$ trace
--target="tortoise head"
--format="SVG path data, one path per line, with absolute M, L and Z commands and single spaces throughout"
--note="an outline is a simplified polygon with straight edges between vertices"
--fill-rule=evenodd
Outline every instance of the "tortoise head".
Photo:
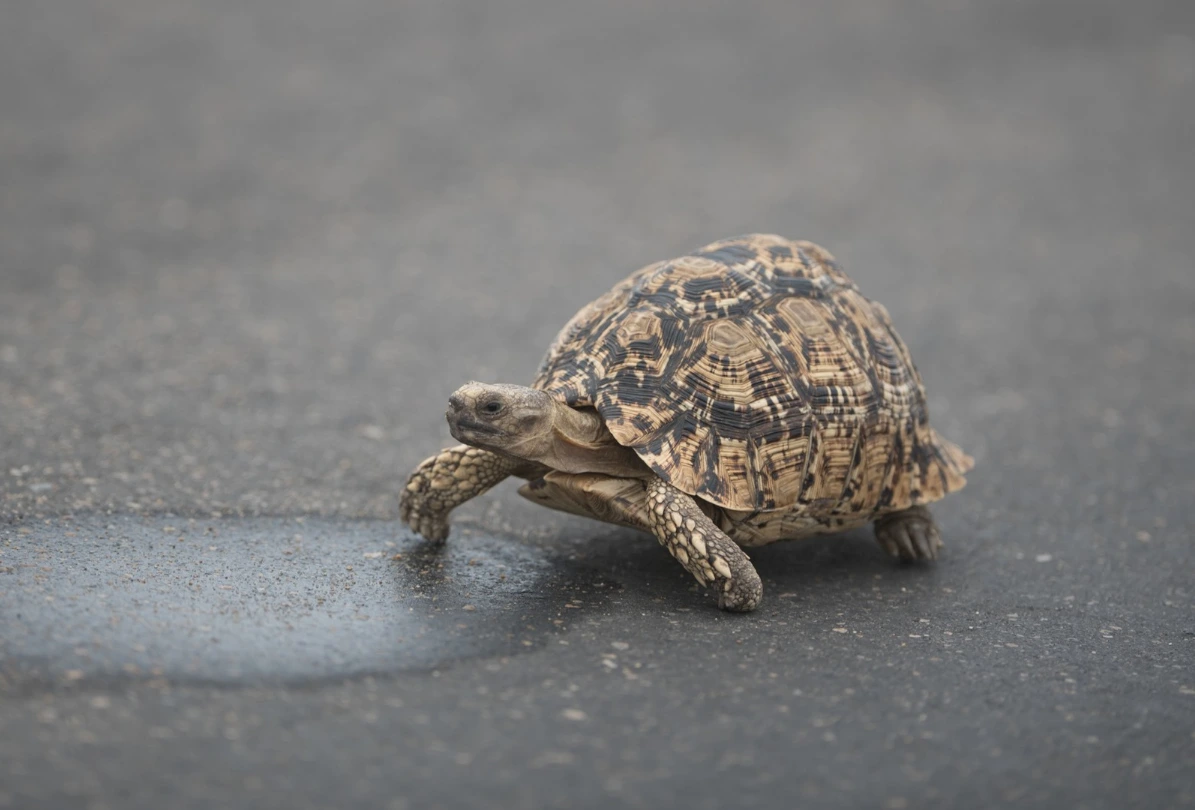
M 516 385 L 469 382 L 457 389 L 449 398 L 449 406 L 446 415 L 452 437 L 467 445 L 508 453 L 529 460 L 536 460 L 552 440 L 553 419 L 556 407 L 554 400 L 543 391 Z

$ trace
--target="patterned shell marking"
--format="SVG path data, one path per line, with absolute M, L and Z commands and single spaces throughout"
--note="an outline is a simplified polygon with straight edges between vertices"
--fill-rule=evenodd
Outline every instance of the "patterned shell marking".
M 660 476 L 682 490 L 729 509 L 763 511 L 800 507 L 811 514 L 830 515 L 882 512 L 932 501 L 962 486 L 971 459 L 929 428 L 923 384 L 884 307 L 863 297 L 828 252 L 812 243 L 759 234 L 712 243 L 691 255 L 643 267 L 581 311 L 563 328 L 547 354 L 533 384 L 578 407 L 595 406 L 618 442 L 631 447 Z

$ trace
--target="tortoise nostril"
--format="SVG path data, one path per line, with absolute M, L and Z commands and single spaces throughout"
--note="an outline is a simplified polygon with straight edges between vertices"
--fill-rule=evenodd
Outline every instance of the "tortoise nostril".
M 465 399 L 458 394 L 454 394 L 449 397 L 449 405 L 451 410 L 458 411 L 465 407 Z

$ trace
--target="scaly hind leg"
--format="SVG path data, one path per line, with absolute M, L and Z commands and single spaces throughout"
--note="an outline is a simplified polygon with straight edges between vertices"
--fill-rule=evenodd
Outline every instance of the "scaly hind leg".
M 701 584 L 714 587 L 719 607 L 729 611 L 744 612 L 755 610 L 763 595 L 762 582 L 748 556 L 703 513 L 694 498 L 656 477 L 647 483 L 648 523 L 659 541 Z
M 464 445 L 459 445 L 444 450 L 420 463 L 412 473 L 401 496 L 400 505 L 400 519 L 417 533 L 434 542 L 443 542 L 449 534 L 449 514 L 452 509 L 485 492 L 509 476 L 534 472 L 538 466 L 514 457 Z
M 938 528 L 928 508 L 924 506 L 915 506 L 904 510 L 885 515 L 875 521 L 874 528 L 875 536 L 882 547 L 892 556 L 905 561 L 928 561 L 936 559 L 943 545 Z

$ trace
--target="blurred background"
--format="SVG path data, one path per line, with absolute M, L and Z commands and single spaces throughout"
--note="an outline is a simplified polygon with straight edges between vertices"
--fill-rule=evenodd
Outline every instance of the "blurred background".
M 936 605 L 942 616 L 1008 615 L 1065 595 L 1119 606 L 1081 621 L 1136 628 L 1139 649 L 1092 682 L 1076 714 L 1131 724 L 1141 706 L 1171 720 L 1163 732 L 1033 731 L 1032 723 L 1064 698 L 1030 691 L 1025 680 L 1096 665 L 1085 651 L 1065 666 L 1047 662 L 1075 639 L 1064 626 L 1028 659 L 955 663 L 943 682 L 1004 673 L 961 705 L 987 707 L 974 750 L 1020 750 L 1019 765 L 961 766 L 951 757 L 954 722 L 917 699 L 875 710 L 853 737 L 853 764 L 874 763 L 919 716 L 943 721 L 929 762 L 906 760 L 877 782 L 835 783 L 821 730 L 808 738 L 806 800 L 898 808 L 995 795 L 1025 806 L 1179 806 L 1191 798 L 1191 712 L 1192 620 L 1191 496 L 1195 496 L 1195 149 L 1195 15 L 1189 2 L 961 0 L 666 0 L 601 2 L 385 0 L 8 0 L 0 11 L 0 514 L 11 530 L 86 516 L 288 517 L 396 519 L 396 490 L 412 465 L 447 442 L 445 397 L 465 380 L 528 382 L 551 338 L 574 311 L 638 266 L 748 231 L 813 239 L 834 253 L 867 295 L 885 302 L 925 377 L 936 427 L 978 458 L 970 486 L 940 508 L 953 553 L 985 596 Z M 548 763 L 629 802 L 612 785 L 649 785 L 638 795 L 721 803 L 717 746 L 634 772 L 606 759 L 613 738 L 594 731 Z M 507 489 L 462 510 L 475 529 L 563 543 L 606 531 L 523 505 Z M 120 783 L 149 806 L 171 792 L 137 788 L 147 729 L 172 726 L 160 704 L 153 720 L 128 709 L 117 765 L 78 790 L 95 808 L 125 806 L 102 786 Z M 662 693 L 604 694 L 607 715 L 689 737 L 704 728 L 698 708 L 655 717 Z M 746 645 L 790 651 L 789 674 L 818 649 L 831 680 L 859 665 L 854 651 L 824 652 L 824 635 L 793 641 L 794 629 L 765 625 Z M 508 784 L 507 805 L 568 806 L 567 781 L 523 782 L 500 751 L 470 778 Z M 780 730 L 768 741 L 740 739 L 741 764 L 776 779 L 756 797 L 779 796 L 795 743 Z M 62 741 L 7 751 L 26 775 L 24 801 L 54 796 L 55 771 L 32 766 Z M 510 739 L 480 697 L 471 721 L 456 717 L 460 757 L 486 763 L 466 740 Z M 32 703 L 10 704 L 8 739 L 28 740 L 54 684 L 22 681 Z M 725 661 L 710 671 L 709 712 L 726 705 L 716 684 L 758 677 L 755 694 L 770 695 L 766 670 Z M 553 667 L 563 686 L 594 667 L 564 660 L 531 666 L 511 690 Z M 349 794 L 369 807 L 391 777 L 380 762 Z M 702 607 L 662 557 L 650 576 L 669 578 L 672 604 Z M 451 707 L 455 690 L 426 681 L 388 686 Z M 356 709 L 346 708 L 344 736 L 320 755 L 369 758 L 352 747 Z M 192 696 L 197 712 L 244 711 L 242 696 Z M 212 773 L 204 750 L 178 745 L 178 771 Z M 469 806 L 427 777 L 423 806 Z M 693 646 L 669 628 L 643 632 L 659 650 Z M 911 679 L 901 624 L 885 659 Z M 920 767 L 953 785 L 936 794 L 908 774 Z M 295 723 L 285 691 L 272 695 L 278 724 Z M 889 570 L 843 557 L 844 578 Z M 1138 778 L 1157 791 L 1146 805 L 1125 798 Z M 569 725 L 547 708 L 537 740 Z M 620 575 L 632 591 L 648 592 L 629 562 Z M 776 720 L 776 701 L 741 710 Z M 795 710 L 791 722 L 806 728 L 820 710 Z M 353 766 L 315 772 L 334 786 Z M 418 728 L 402 726 L 410 746 L 425 752 Z M 654 602 L 618 622 L 633 630 Z M 488 684 L 478 662 L 459 677 Z M 772 595 L 794 589 L 763 574 Z M 427 772 L 447 779 L 459 758 Z
M 1076 391 L 1148 387 L 1147 372 L 1115 369 L 1117 380 L 1066 379 L 1073 352 L 1152 360 L 1170 376 L 1190 358 L 1195 97 L 1195 47 L 1187 3 L 1005 2 L 466 2 L 17 2 L 6 5 L 0 30 L 0 363 L 0 452 L 28 475 L 0 477 L 0 508 L 10 514 L 76 508 L 308 511 L 392 517 L 395 474 L 445 441 L 444 398 L 465 379 L 527 381 L 556 329 L 579 307 L 636 267 L 742 231 L 771 231 L 817 241 L 835 253 L 870 296 L 887 303 L 926 376 L 946 430 L 982 454 L 989 436 L 972 428 L 1013 408 L 1034 412 L 1015 441 L 1021 452 L 1049 459 L 1071 409 L 1104 409 Z M 1159 421 L 1180 402 L 1144 404 Z

